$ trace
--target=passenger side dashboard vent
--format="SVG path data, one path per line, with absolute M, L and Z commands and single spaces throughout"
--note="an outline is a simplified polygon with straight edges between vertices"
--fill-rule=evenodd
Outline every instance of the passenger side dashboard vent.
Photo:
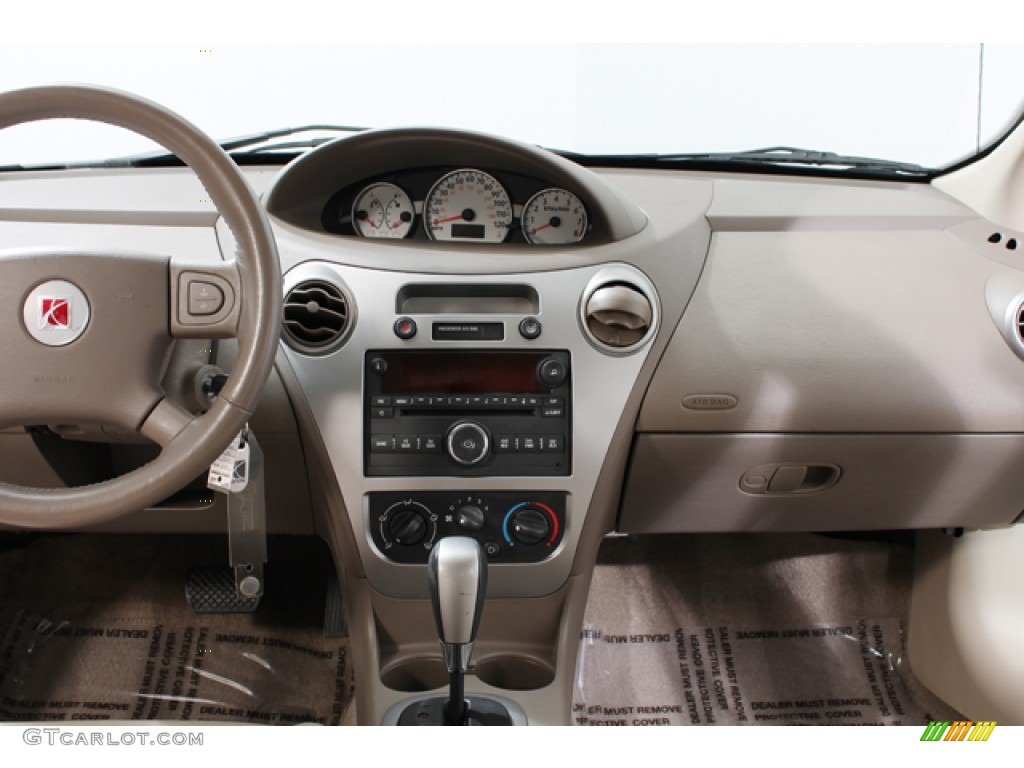
M 1022 282 L 1017 276 L 1001 275 L 993 275 L 987 282 L 985 288 L 985 299 L 992 318 L 1010 349 L 1020 358 L 1024 360 L 1024 290 L 1021 290 Z
M 648 285 L 642 285 L 639 276 L 608 274 L 591 282 L 581 301 L 581 320 L 585 334 L 594 346 L 610 354 L 628 354 L 640 348 L 652 335 L 656 325 L 656 305 L 653 299 L 653 289 Z
M 288 344 L 299 351 L 311 354 L 324 354 L 340 344 L 348 334 L 352 321 L 352 305 L 348 296 L 337 284 L 324 280 L 315 279 L 301 282 L 289 290 L 284 298 L 283 323 L 284 338 Z

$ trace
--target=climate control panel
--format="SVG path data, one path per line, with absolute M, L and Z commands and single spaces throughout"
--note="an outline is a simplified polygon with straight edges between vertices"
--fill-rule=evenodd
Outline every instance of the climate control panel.
M 564 534 L 566 519 L 566 494 L 557 492 L 488 491 L 472 492 L 370 493 L 367 497 L 368 529 L 375 546 L 390 561 L 406 564 L 425 564 L 435 543 L 446 536 L 469 536 L 479 542 L 490 562 L 527 563 L 543 561 L 556 550 Z

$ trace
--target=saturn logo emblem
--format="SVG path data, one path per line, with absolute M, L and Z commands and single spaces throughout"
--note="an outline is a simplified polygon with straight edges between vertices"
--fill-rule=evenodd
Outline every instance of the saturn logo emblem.
M 65 280 L 49 280 L 37 286 L 26 296 L 23 306 L 23 318 L 25 330 L 37 341 L 48 346 L 63 346 L 69 344 L 79 338 L 87 328 L 90 317 L 90 306 L 85 294 L 74 284 Z
M 63 296 L 59 297 L 55 296 L 51 297 L 41 296 L 39 300 L 39 329 L 49 328 L 64 329 L 69 329 L 71 324 L 70 320 L 72 301 L 71 297 Z

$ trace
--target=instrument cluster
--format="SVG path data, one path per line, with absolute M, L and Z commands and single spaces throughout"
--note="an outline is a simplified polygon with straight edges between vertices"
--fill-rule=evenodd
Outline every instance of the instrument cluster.
M 442 169 L 433 168 L 402 171 L 350 185 L 331 196 L 322 213 L 322 223 L 326 231 L 373 239 L 399 240 L 408 238 L 449 242 L 489 243 L 522 242 L 534 245 L 570 245 L 582 242 L 591 228 L 586 206 L 578 195 L 571 191 L 522 174 L 466 168 Z

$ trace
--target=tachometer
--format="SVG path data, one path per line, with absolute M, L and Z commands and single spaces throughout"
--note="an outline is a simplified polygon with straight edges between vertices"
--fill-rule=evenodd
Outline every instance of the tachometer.
M 352 220 L 355 231 L 361 236 L 375 238 L 405 238 L 409 233 L 414 223 L 414 207 L 409 195 L 396 185 L 382 182 L 370 185 L 356 197 L 352 211 Z
M 572 244 L 580 241 L 587 231 L 587 214 L 582 202 L 576 195 L 563 189 L 555 188 L 547 188 L 532 196 L 524 207 L 522 215 L 522 231 L 528 242 L 536 244 Z
M 475 169 L 460 169 L 444 175 L 433 186 L 427 196 L 424 207 L 424 221 L 427 233 L 433 240 L 474 240 L 488 242 L 502 242 L 508 234 L 513 216 L 512 205 L 506 190 L 493 176 Z

